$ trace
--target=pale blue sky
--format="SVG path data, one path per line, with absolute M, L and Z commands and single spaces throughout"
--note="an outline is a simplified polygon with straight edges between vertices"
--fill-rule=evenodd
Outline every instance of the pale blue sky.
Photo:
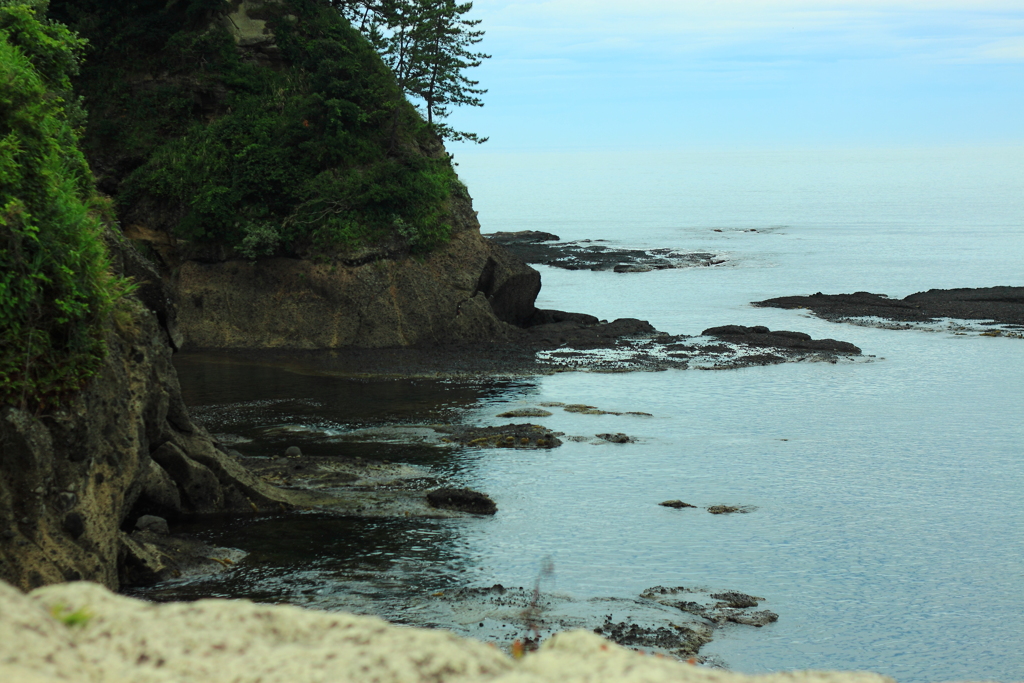
M 945 2 L 937 0 L 851 1 L 803 0 L 623 0 L 476 0 L 469 16 L 482 19 L 486 37 L 478 47 L 494 56 L 469 74 L 489 89 L 485 107 L 459 109 L 450 121 L 455 125 L 491 137 L 490 150 L 752 146 L 769 147 L 972 145 L 1024 144 L 1024 0 Z

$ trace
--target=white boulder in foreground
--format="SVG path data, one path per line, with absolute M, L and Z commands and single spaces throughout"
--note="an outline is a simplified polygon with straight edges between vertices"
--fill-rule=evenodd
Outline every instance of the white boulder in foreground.
M 643 682 L 678 681 L 697 683 L 892 683 L 892 679 L 869 673 L 803 672 L 752 677 L 637 654 L 585 631 L 565 632 L 548 640 L 539 652 L 515 661 L 491 646 L 443 631 L 394 626 L 378 618 L 227 600 L 205 600 L 192 603 L 154 604 L 114 594 L 97 584 L 81 582 L 46 586 L 26 595 L 0 581 L 0 680 L 4 683 L 116 683 L 198 682 L 253 683 L 440 683 L 474 681 L 504 683 L 600 681 Z

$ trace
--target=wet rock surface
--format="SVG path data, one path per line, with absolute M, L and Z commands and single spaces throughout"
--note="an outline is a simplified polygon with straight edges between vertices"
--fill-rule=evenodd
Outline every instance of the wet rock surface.
M 620 273 L 648 272 L 658 270 L 693 267 L 707 267 L 723 263 L 724 259 L 714 254 L 705 252 L 683 252 L 667 248 L 644 249 L 632 249 L 615 246 L 602 240 L 583 240 L 562 242 L 557 235 L 536 231 L 500 232 L 483 235 L 492 242 L 502 246 L 527 263 L 536 263 L 571 270 L 613 271 Z
M 381 349 L 347 348 L 328 352 L 264 350 L 246 352 L 249 361 L 300 368 L 307 367 L 310 372 L 352 377 L 399 378 L 445 378 L 514 377 L 575 371 L 611 372 L 658 371 L 673 369 L 720 370 L 794 362 L 836 362 L 869 361 L 854 345 L 834 340 L 814 340 L 800 333 L 757 332 L 708 336 L 670 335 L 659 332 L 644 321 L 624 319 L 590 326 L 572 322 L 519 330 L 516 343 L 481 343 L 476 345 Z M 229 362 L 231 352 L 219 352 Z M 217 352 L 202 355 L 211 359 Z M 730 329 L 739 329 L 743 326 L 725 326 Z
M 677 499 L 672 499 L 674 500 L 668 500 L 658 504 L 662 506 L 678 509 L 689 508 L 695 508 L 696 506 L 689 504 Z
M 552 431 L 541 425 L 525 424 L 509 424 L 497 426 L 482 427 L 462 426 L 438 427 L 438 431 L 447 432 L 448 436 L 442 437 L 441 441 L 475 447 L 519 448 L 524 449 L 548 449 L 558 447 L 562 442 Z
M 188 577 L 215 574 L 227 571 L 235 567 L 247 555 L 243 550 L 213 546 L 189 535 L 161 533 L 148 529 L 140 529 L 126 536 L 122 545 L 119 567 L 119 579 L 122 586 L 129 587 L 151 586 L 164 581 Z
M 427 493 L 427 499 L 430 505 L 436 508 L 450 509 L 485 515 L 494 515 L 497 511 L 497 506 L 491 498 L 484 494 L 468 489 L 441 488 Z
M 765 600 L 734 591 L 714 592 L 708 589 L 683 587 L 667 588 L 659 586 L 648 589 L 636 598 L 603 597 L 580 599 L 532 587 L 509 587 L 496 584 L 488 587 L 465 587 L 436 593 L 419 606 L 428 621 L 442 624 L 458 633 L 494 643 L 507 650 L 517 639 L 529 650 L 559 631 L 580 628 L 587 629 L 626 647 L 683 659 L 697 657 L 698 661 L 705 661 L 699 654 L 700 648 L 712 640 L 716 631 L 734 624 L 761 626 L 777 620 L 778 616 L 765 610 L 751 610 Z
M 436 505 L 428 499 L 428 492 L 433 489 L 458 490 L 428 469 L 407 464 L 365 459 L 360 457 L 303 455 L 298 457 L 278 458 L 245 457 L 241 458 L 246 469 L 267 483 L 286 490 L 304 491 L 318 496 L 318 508 L 329 513 L 383 518 L 414 517 L 432 518 L 460 516 L 460 511 L 481 513 L 482 499 L 471 511 L 468 495 L 466 505 Z M 386 432 L 388 439 L 394 436 L 390 430 L 379 430 Z M 473 493 L 489 500 L 484 494 Z
M 707 507 L 708 512 L 715 515 L 736 514 L 736 513 L 743 514 L 751 512 L 753 508 L 749 506 L 714 505 Z
M 734 591 L 711 593 L 699 588 L 657 586 L 643 591 L 642 597 L 680 610 L 698 616 L 717 627 L 729 623 L 733 623 L 761 627 L 778 620 L 778 615 L 768 610 L 747 611 L 757 606 L 766 599 Z
M 861 349 L 851 343 L 828 339 L 813 340 L 807 333 L 780 330 L 772 331 L 763 326 L 746 327 L 736 324 L 705 329 L 701 335 L 714 337 L 753 347 L 764 347 L 777 349 L 819 351 L 857 355 L 861 354 Z
M 933 322 L 940 318 L 951 318 L 963 320 L 983 320 L 1023 328 L 1024 324 L 1024 287 L 990 287 L 986 288 L 934 289 L 913 294 L 901 299 L 893 299 L 883 294 L 864 292 L 830 295 L 819 292 L 813 295 L 780 297 L 752 303 L 756 306 L 790 309 L 808 309 L 820 318 L 840 322 L 858 318 L 877 318 L 888 321 L 915 323 Z
M 597 434 L 596 437 L 601 440 L 609 443 L 622 444 L 635 443 L 637 439 L 622 433 L 605 433 L 603 434 Z
M 523 409 L 517 409 L 504 412 L 497 415 L 497 417 L 508 418 L 535 417 L 548 417 L 552 415 L 551 411 L 535 408 L 525 408 Z

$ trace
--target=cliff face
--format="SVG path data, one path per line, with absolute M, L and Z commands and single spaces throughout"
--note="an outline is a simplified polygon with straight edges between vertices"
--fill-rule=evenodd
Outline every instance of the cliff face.
M 184 515 L 226 513 L 244 514 L 309 502 L 300 494 L 279 490 L 251 476 L 232 458 L 219 450 L 205 430 L 193 424 L 183 403 L 171 358 L 170 332 L 160 321 L 169 315 L 158 288 L 148 292 L 149 309 L 138 298 L 130 302 L 133 312 L 118 325 L 108 325 L 105 341 L 109 350 L 99 374 L 62 409 L 39 415 L 10 406 L 0 408 L 0 570 L 0 577 L 24 590 L 60 581 L 88 579 L 116 589 L 122 582 L 140 582 L 173 576 L 175 561 L 132 531 L 139 516 L 154 513 L 173 519 Z M 131 247 L 111 238 L 117 271 L 143 273 L 145 264 Z M 150 283 L 157 278 L 150 270 Z
M 462 226 L 446 245 L 420 258 L 378 246 L 333 263 L 291 258 L 207 262 L 184 260 L 171 281 L 177 294 L 177 314 L 185 346 L 205 348 L 286 348 L 323 349 L 350 346 L 377 348 L 472 342 L 509 339 L 516 324 L 524 324 L 534 312 L 533 304 L 541 285 L 539 273 L 483 238 L 466 202 Z

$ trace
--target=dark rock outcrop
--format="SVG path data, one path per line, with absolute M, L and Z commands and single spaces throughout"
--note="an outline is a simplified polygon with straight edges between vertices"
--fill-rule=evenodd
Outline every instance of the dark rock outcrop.
M 556 234 L 534 231 L 492 233 L 485 236 L 493 243 L 507 248 L 526 263 L 536 263 L 571 270 L 613 271 L 617 273 L 637 273 L 668 269 L 717 265 L 725 261 L 714 254 L 703 252 L 683 252 L 667 248 L 635 249 L 616 247 L 592 240 L 561 242 Z
M 756 347 L 830 352 L 859 355 L 861 351 L 858 347 L 850 343 L 831 339 L 814 340 L 806 333 L 790 331 L 772 331 L 763 326 L 748 327 L 737 325 L 728 325 L 706 329 L 701 334 L 705 336 L 713 336 L 734 343 L 738 343 Z
M 480 427 L 452 426 L 438 431 L 447 431 L 448 435 L 441 440 L 443 441 L 477 447 L 487 447 L 533 449 L 548 449 L 557 447 L 562 444 L 561 440 L 547 428 L 540 425 L 526 424 L 509 424 L 500 426 Z
M 695 508 L 696 506 L 689 504 L 677 499 L 669 500 L 659 503 L 659 505 L 667 507 L 679 509 L 686 508 Z
M 1024 287 L 991 287 L 987 288 L 935 289 L 913 294 L 901 299 L 891 299 L 885 295 L 862 292 L 847 294 L 827 295 L 820 292 L 810 296 L 780 297 L 752 303 L 756 306 L 792 309 L 798 308 L 809 309 L 818 316 L 830 320 L 866 317 L 877 317 L 885 320 L 907 322 L 930 322 L 944 317 L 968 320 L 987 320 L 1014 325 L 1024 325 Z
M 497 511 L 497 506 L 491 498 L 484 494 L 468 489 L 443 488 L 428 492 L 427 499 L 431 506 L 443 509 L 450 509 L 486 515 L 494 515 Z

